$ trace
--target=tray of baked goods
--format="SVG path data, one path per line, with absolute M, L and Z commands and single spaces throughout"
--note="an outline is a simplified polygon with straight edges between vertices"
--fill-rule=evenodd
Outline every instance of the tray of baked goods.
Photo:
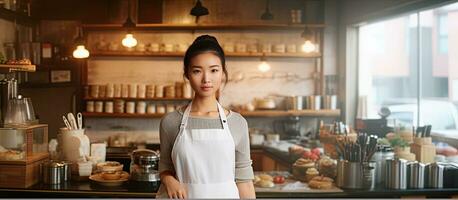
M 340 188 L 336 187 L 333 179 L 325 176 L 319 175 L 311 177 L 309 181 L 307 182 L 299 180 L 292 175 L 288 172 L 284 171 L 270 171 L 268 172 L 255 172 L 255 178 L 254 183 L 256 192 L 285 192 L 290 193 L 295 192 L 304 193 L 329 193 L 344 192 Z

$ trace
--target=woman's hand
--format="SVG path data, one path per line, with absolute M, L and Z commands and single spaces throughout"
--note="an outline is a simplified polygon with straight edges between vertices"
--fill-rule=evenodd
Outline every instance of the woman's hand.
M 178 199 L 187 199 L 187 193 L 185 188 L 174 176 L 170 175 L 163 175 L 161 178 L 161 180 L 164 184 L 166 187 L 167 194 L 169 198 Z

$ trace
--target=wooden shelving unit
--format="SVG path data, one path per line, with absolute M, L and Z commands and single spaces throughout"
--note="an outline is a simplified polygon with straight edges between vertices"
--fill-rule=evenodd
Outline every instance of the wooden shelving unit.
M 35 19 L 22 13 L 21 13 L 11 10 L 1 7 L 0 8 L 0 18 L 10 21 L 15 22 L 22 25 L 32 26 L 36 24 L 38 22 Z
M 36 70 L 36 66 L 34 65 L 12 65 L 0 64 L 0 73 L 8 73 L 16 71 L 31 72 L 35 72 Z
M 248 111 L 244 111 L 240 112 L 241 115 L 245 117 L 278 117 L 299 116 L 320 117 L 340 117 L 340 110 L 338 109 L 336 110 L 290 110 L 286 111 L 276 110 L 268 110 Z
M 88 112 L 84 112 L 82 113 L 84 117 L 101 118 L 160 118 L 166 114 L 139 114 L 121 113 L 104 113 Z
M 118 100 L 116 99 L 123 100 L 140 101 L 188 101 L 192 99 L 190 98 L 127 98 L 123 97 L 109 98 L 110 97 L 103 98 L 99 98 L 87 97 L 83 99 L 89 101 L 101 101 Z
M 91 57 L 183 57 L 185 52 L 152 52 L 144 51 L 146 52 L 130 51 L 132 52 L 126 51 L 108 51 L 104 52 L 100 51 L 91 51 Z M 268 57 L 299 58 L 317 58 L 321 56 L 319 53 L 241 53 L 234 52 L 230 53 L 226 53 L 226 56 L 231 57 L 260 57 L 264 56 Z
M 178 30 L 235 30 L 233 29 L 242 30 L 304 30 L 305 27 L 314 28 L 324 28 L 326 24 L 266 24 L 261 24 L 137 24 L 133 30 L 155 30 L 159 31 Z M 104 31 L 123 30 L 122 24 L 83 24 L 83 29 L 87 31 Z
M 239 113 L 245 117 L 287 117 L 291 116 L 292 117 L 296 116 L 315 117 L 340 117 L 340 110 L 297 110 L 299 111 L 291 110 L 287 111 L 273 110 L 267 110 L 263 111 L 244 111 Z M 141 114 L 119 113 L 101 113 L 89 112 L 85 112 L 82 114 L 86 117 L 99 117 L 104 118 L 108 117 L 119 118 L 160 118 L 165 114 Z

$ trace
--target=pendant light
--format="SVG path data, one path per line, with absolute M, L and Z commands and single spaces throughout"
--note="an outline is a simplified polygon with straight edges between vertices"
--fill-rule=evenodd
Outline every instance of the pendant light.
M 82 34 L 82 30 L 79 26 L 78 31 L 78 35 L 76 39 L 75 40 L 76 48 L 73 52 L 73 57 L 78 59 L 87 58 L 88 58 L 90 54 L 88 50 L 85 47 L 84 42 L 85 42 L 83 37 Z
M 316 48 L 314 33 L 311 29 L 306 27 L 304 30 L 304 31 L 301 36 L 304 40 L 304 42 L 301 48 L 303 52 L 308 53 L 310 53 L 316 51 L 317 47 Z
M 267 63 L 267 60 L 264 54 L 261 58 L 261 62 L 258 66 L 258 70 L 264 73 L 270 71 L 271 67 L 269 63 Z
M 127 33 L 125 37 L 122 41 L 122 45 L 126 47 L 131 48 L 137 45 L 137 40 L 136 40 L 131 32 L 136 26 L 136 25 L 132 20 L 130 14 L 131 7 L 130 4 L 130 0 L 126 0 L 128 1 L 128 15 L 126 20 L 124 24 L 123 23 L 123 28 L 127 29 Z
M 264 20 L 273 20 L 274 17 L 272 13 L 270 13 L 269 6 L 269 0 L 266 0 L 266 7 L 265 12 L 261 15 L 261 19 Z
M 200 16 L 208 15 L 209 13 L 208 9 L 206 7 L 202 6 L 202 4 L 200 0 L 197 0 L 197 1 L 194 7 L 191 9 L 190 14 L 191 15 L 196 17 L 196 23 L 197 23 Z

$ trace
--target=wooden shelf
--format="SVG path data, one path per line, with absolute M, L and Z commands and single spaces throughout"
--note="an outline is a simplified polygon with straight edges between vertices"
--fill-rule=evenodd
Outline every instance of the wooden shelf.
M 292 111 L 294 110 L 287 111 L 269 110 L 264 111 L 243 111 L 239 113 L 245 117 L 287 117 L 292 116 L 290 117 L 298 116 L 321 117 L 340 117 L 340 110 L 306 110 Z M 85 112 L 82 114 L 86 117 L 100 117 L 104 118 L 106 117 L 129 118 L 160 118 L 165 114 L 140 114 L 118 113 L 101 113 L 89 112 Z
M 21 13 L 14 11 L 1 7 L 0 8 L 0 18 L 13 22 L 16 21 L 16 23 L 23 25 L 32 26 L 30 25 L 34 25 L 38 22 L 35 19 L 22 13 Z
M 104 113 L 88 112 L 84 112 L 81 114 L 85 117 L 102 118 L 160 118 L 164 116 L 166 114 L 139 114 L 121 113 Z
M 336 110 L 290 110 L 286 111 L 276 110 L 269 110 L 247 111 L 241 111 L 240 114 L 245 117 L 277 117 L 300 116 L 321 117 L 339 117 L 340 115 L 340 110 L 338 109 Z
M 134 51 L 130 52 L 126 51 L 108 51 L 104 52 L 98 51 L 91 51 L 91 57 L 183 57 L 185 52 L 169 52 L 171 53 L 163 52 L 142 52 Z M 322 56 L 318 53 L 239 53 L 234 52 L 230 53 L 226 53 L 226 57 L 260 57 L 264 56 L 269 57 L 275 57 L 282 58 L 280 57 L 289 58 L 317 58 Z
M 304 30 L 305 27 L 314 28 L 323 28 L 326 26 L 323 24 L 265 24 L 258 23 L 260 24 L 137 24 L 134 30 L 156 30 L 160 31 L 177 30 L 299 30 Z M 121 24 L 83 24 L 82 26 L 84 30 L 89 31 L 101 31 L 124 30 Z
M 189 101 L 193 99 L 189 98 L 152 98 L 125 98 L 121 97 L 111 98 L 101 98 L 85 97 L 84 100 L 93 101 L 101 101 L 118 100 L 123 100 L 140 101 Z
M 34 65 L 12 65 L 0 64 L 0 73 L 8 73 L 16 71 L 33 72 L 37 71 L 36 70 L 36 66 Z

